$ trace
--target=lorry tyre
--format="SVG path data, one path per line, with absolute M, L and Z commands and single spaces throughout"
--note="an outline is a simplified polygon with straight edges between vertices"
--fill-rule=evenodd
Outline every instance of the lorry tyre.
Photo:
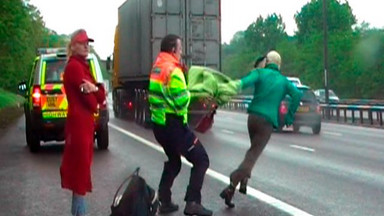
M 300 126 L 295 124 L 293 124 L 293 131 L 294 133 L 298 133 L 300 129 Z
M 114 104 L 113 109 L 114 114 L 115 118 L 121 118 L 121 109 L 119 105 Z
M 108 149 L 109 143 L 109 134 L 108 125 L 104 125 L 98 130 L 96 134 L 97 146 L 99 150 L 103 150 Z
M 39 137 L 32 129 L 32 127 L 28 121 L 26 123 L 26 138 L 27 144 L 29 148 L 30 152 L 35 153 L 39 151 L 41 146 L 40 145 L 40 141 Z
M 149 106 L 149 104 L 147 100 L 144 100 L 145 105 L 144 106 L 143 122 L 143 126 L 146 128 L 151 128 L 152 126 L 151 120 L 151 116 Z
M 320 133 L 321 129 L 321 124 L 319 124 L 312 127 L 312 129 L 313 134 L 319 135 L 318 134 Z
M 117 90 L 116 89 L 113 93 L 113 110 L 115 118 L 119 118 L 123 117 L 121 115 L 121 104 L 119 99 L 120 99 L 119 95 L 119 91 Z
M 284 125 L 279 125 L 276 129 L 276 130 L 278 133 L 282 133 L 283 131 L 283 129 Z

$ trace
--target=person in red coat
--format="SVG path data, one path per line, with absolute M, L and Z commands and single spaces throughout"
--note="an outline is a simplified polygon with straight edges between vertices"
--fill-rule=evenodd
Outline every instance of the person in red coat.
M 64 149 L 60 171 L 62 188 L 71 190 L 73 192 L 72 201 L 72 215 L 77 216 L 85 215 L 85 197 L 86 193 L 92 191 L 91 172 L 91 167 L 93 155 L 94 137 L 95 125 L 94 114 L 98 112 L 98 108 L 105 103 L 105 91 L 102 85 L 98 85 L 91 74 L 87 60 L 89 49 L 89 43 L 94 41 L 88 37 L 85 30 L 81 29 L 74 32 L 69 43 L 67 48 L 68 56 L 68 61 L 64 73 L 64 86 L 68 102 L 68 111 L 65 129 L 65 142 Z

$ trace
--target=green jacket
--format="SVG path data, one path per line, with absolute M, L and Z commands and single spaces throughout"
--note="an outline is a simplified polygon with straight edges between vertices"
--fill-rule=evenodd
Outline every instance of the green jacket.
M 191 66 L 188 72 L 188 88 L 191 94 L 191 101 L 201 98 L 207 98 L 212 99 L 216 101 L 218 105 L 224 104 L 231 100 L 233 96 L 237 95 L 240 85 L 239 81 L 234 82 L 232 79 L 225 75 L 220 72 L 210 68 L 201 66 Z
M 241 79 L 241 90 L 253 86 L 254 88 L 253 99 L 248 108 L 248 113 L 260 115 L 264 117 L 276 127 L 279 126 L 278 120 L 279 116 L 279 107 L 281 102 L 287 94 L 292 98 L 284 121 L 286 125 L 291 125 L 294 119 L 294 115 L 299 105 L 302 93 L 284 76 L 280 72 L 277 65 L 273 64 L 268 64 L 265 68 L 252 70 L 249 74 Z

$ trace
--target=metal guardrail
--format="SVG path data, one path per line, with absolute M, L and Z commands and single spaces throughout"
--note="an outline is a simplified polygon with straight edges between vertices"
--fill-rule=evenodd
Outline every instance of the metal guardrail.
M 383 116 L 384 110 L 384 105 L 367 105 L 345 104 L 330 104 L 328 105 L 324 104 L 320 104 L 323 119 L 328 121 L 332 121 L 349 124 L 369 126 L 384 128 Z M 247 108 L 253 97 L 248 95 L 234 97 L 230 102 L 221 106 L 222 109 L 241 111 L 244 112 Z M 329 119 L 326 115 L 329 110 Z M 358 100 L 353 100 L 356 102 Z
M 357 105 L 335 104 L 330 104 L 328 105 L 324 104 L 320 104 L 321 107 L 323 119 L 330 120 L 335 120 L 338 122 L 349 123 L 353 124 L 366 125 L 374 126 L 383 127 L 383 120 L 384 106 Z M 327 116 L 327 109 L 329 112 L 329 119 Z

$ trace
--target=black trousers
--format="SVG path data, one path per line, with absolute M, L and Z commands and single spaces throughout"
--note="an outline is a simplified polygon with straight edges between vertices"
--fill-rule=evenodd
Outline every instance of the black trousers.
M 248 131 L 250 139 L 251 145 L 249 149 L 248 149 L 242 162 L 236 170 L 231 173 L 230 177 L 232 185 L 236 186 L 242 179 L 251 177 L 251 173 L 254 166 L 256 162 L 269 140 L 270 139 L 273 128 L 272 124 L 266 120 L 264 117 L 253 114 L 249 114 L 248 119 Z
M 189 201 L 201 202 L 201 191 L 206 171 L 209 166 L 209 158 L 204 148 L 198 139 L 187 125 L 184 125 L 182 117 L 174 115 L 167 115 L 165 126 L 156 124 L 153 127 L 153 131 L 156 139 L 163 148 L 168 158 L 168 161 L 164 163 L 163 171 L 159 185 L 159 198 L 161 202 L 171 202 L 171 188 L 175 179 L 179 173 L 181 168 L 181 155 L 183 155 L 192 165 L 189 183 L 184 200 Z

